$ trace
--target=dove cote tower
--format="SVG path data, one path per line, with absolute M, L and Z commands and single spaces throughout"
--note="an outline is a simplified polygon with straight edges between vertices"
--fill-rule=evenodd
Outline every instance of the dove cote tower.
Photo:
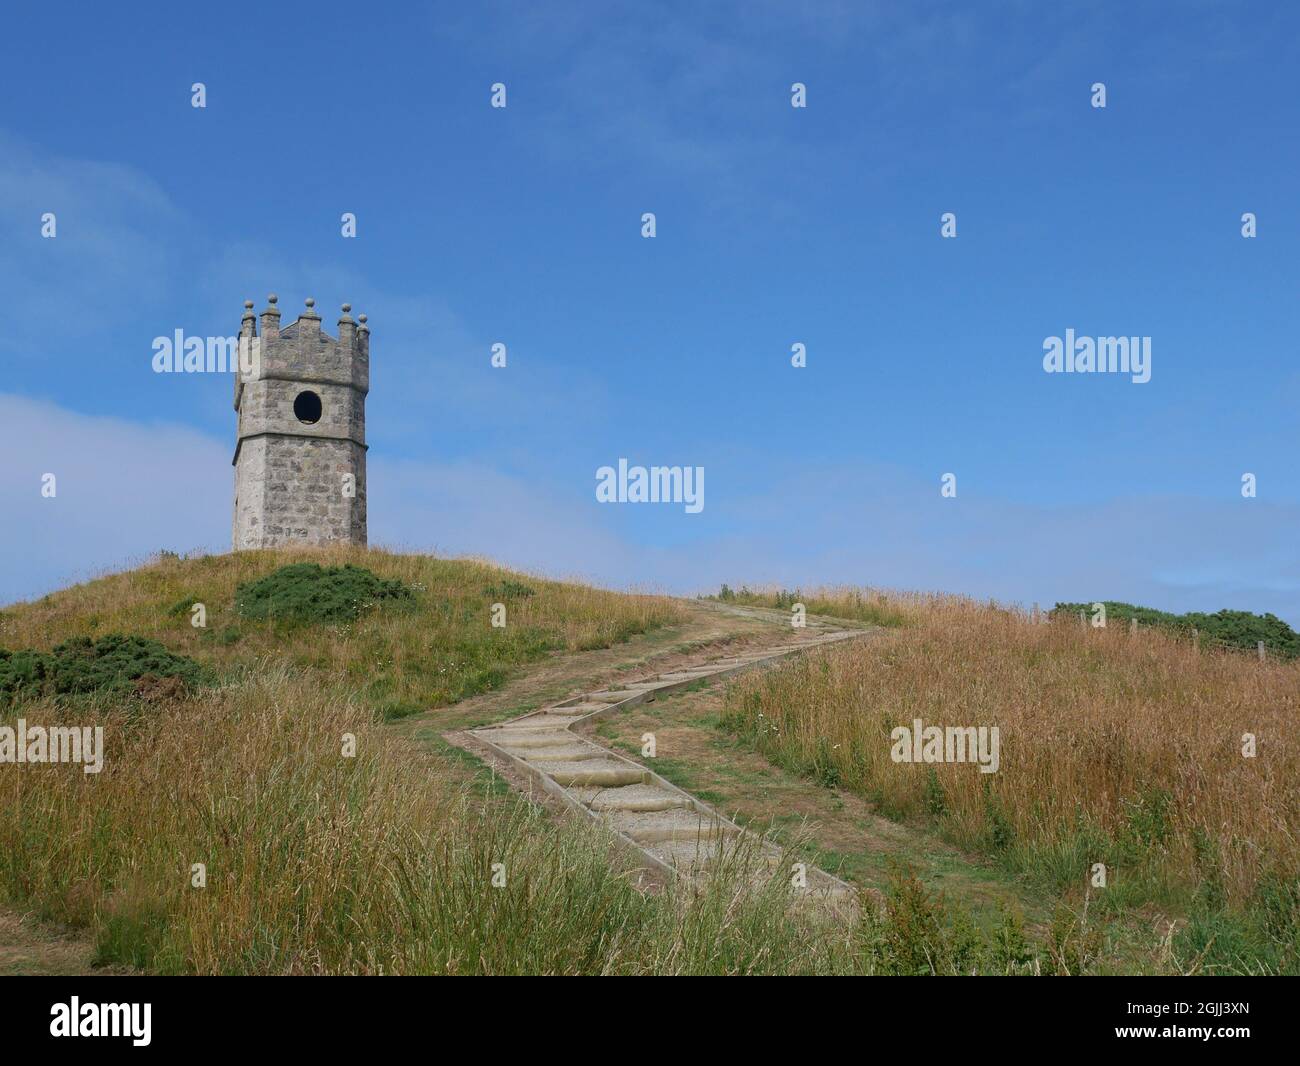
M 237 415 L 237 438 L 234 455 L 235 487 L 232 542 L 235 550 L 292 545 L 367 544 L 365 401 L 369 386 L 369 332 L 364 314 L 353 321 L 348 303 L 343 305 L 336 339 L 323 332 L 313 299 L 306 299 L 306 311 L 282 330 L 275 294 L 257 319 L 251 301 L 246 301 L 240 333 L 240 364 L 235 382 L 234 405 Z

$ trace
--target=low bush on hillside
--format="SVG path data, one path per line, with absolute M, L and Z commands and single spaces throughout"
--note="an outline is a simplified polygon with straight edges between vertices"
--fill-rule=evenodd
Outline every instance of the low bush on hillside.
M 159 642 L 138 636 L 111 634 L 96 639 L 85 637 L 74 638 L 58 645 L 50 652 L 0 650 L 0 701 L 11 702 L 21 698 L 93 694 L 116 695 L 136 691 L 144 679 L 175 679 L 185 689 L 193 688 L 203 679 L 202 667 L 192 659 L 172 653 Z
M 236 605 L 240 616 L 252 620 L 275 619 L 313 623 L 355 621 L 362 613 L 383 602 L 405 601 L 414 598 L 411 590 L 399 581 L 383 579 L 367 569 L 350 564 L 327 568 L 315 563 L 295 563 L 284 566 L 257 580 L 241 584 L 236 591 Z
M 1206 643 L 1252 651 L 1263 641 L 1268 651 L 1286 658 L 1300 657 L 1300 636 L 1284 621 L 1269 613 L 1261 615 L 1246 611 L 1221 610 L 1212 614 L 1193 612 L 1180 615 L 1117 601 L 1101 601 L 1105 609 L 1107 624 L 1128 624 L 1135 619 L 1139 626 L 1155 627 L 1190 639 L 1194 632 Z M 1085 619 L 1091 619 L 1095 608 L 1093 603 L 1056 603 L 1052 615 L 1074 619 L 1083 611 Z

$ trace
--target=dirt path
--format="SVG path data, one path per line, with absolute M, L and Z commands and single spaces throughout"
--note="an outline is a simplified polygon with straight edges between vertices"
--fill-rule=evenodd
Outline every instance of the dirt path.
M 92 969 L 94 950 L 90 941 L 81 935 L 67 932 L 10 909 L 0 907 L 0 976 L 86 975 L 109 971 Z

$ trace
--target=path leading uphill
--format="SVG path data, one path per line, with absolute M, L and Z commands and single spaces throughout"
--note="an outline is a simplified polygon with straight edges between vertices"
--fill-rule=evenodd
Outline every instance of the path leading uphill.
M 702 877 L 727 856 L 742 855 L 755 864 L 754 877 L 769 876 L 783 854 L 776 846 L 739 825 L 646 767 L 574 731 L 574 727 L 675 692 L 763 667 L 816 648 L 869 635 L 871 631 L 810 618 L 805 628 L 792 628 L 787 613 L 720 605 L 717 610 L 767 623 L 769 640 L 731 654 L 704 651 L 662 672 L 647 671 L 644 676 L 622 681 L 615 687 L 592 690 L 546 705 L 512 720 L 448 735 L 450 741 L 472 748 L 480 746 L 514 769 L 514 784 L 544 793 L 606 827 L 643 856 L 644 864 L 666 876 Z M 792 886 L 817 898 L 850 903 L 857 893 L 850 885 L 820 870 L 806 867 L 790 871 Z

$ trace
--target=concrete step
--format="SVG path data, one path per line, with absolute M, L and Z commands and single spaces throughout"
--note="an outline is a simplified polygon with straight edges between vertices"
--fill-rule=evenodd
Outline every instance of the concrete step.
M 727 870 L 732 866 L 732 850 L 744 840 L 750 843 L 734 861 L 745 863 L 741 876 L 759 881 L 775 876 L 788 877 L 781 854 L 772 845 L 700 812 L 690 797 L 653 781 L 649 771 L 569 731 L 575 721 L 627 701 L 654 699 L 656 690 L 694 681 L 708 681 L 723 674 L 767 662 L 826 643 L 859 635 L 851 632 L 833 631 L 805 635 L 763 651 L 739 651 L 696 666 L 667 671 L 618 687 L 589 692 L 511 721 L 469 731 L 475 736 L 487 740 L 560 787 L 608 825 L 636 843 L 645 854 L 691 878 L 709 878 L 725 868 L 717 861 L 725 854 Z M 852 896 L 855 892 L 815 868 L 808 867 L 809 889 L 799 894 L 831 897 Z
M 610 758 L 590 760 L 544 762 L 529 763 L 564 787 L 585 786 L 593 785 L 607 787 L 645 783 L 647 775 L 645 771 L 630 764 Z
M 602 709 L 609 705 L 604 703 L 589 703 L 574 705 L 564 705 L 547 708 L 546 713 L 550 715 L 557 715 L 569 718 L 579 717 L 590 713 L 595 710 Z
M 720 822 L 712 818 L 702 816 L 693 810 L 674 809 L 660 812 L 635 812 L 625 811 L 607 815 L 607 820 L 611 826 L 641 844 L 654 844 L 670 841 L 703 841 L 722 836 L 731 830 Z
M 573 716 L 554 714 L 549 711 L 540 713 L 492 727 L 492 729 L 529 731 L 534 732 L 553 728 L 566 729 L 573 723 Z
M 522 730 L 498 729 L 494 730 L 479 730 L 473 731 L 475 735 L 504 747 L 521 750 L 552 747 L 570 742 L 574 736 L 566 729 L 530 732 Z
M 654 857 L 667 864 L 684 871 L 697 870 L 708 865 L 717 857 L 720 850 L 720 838 L 713 837 L 697 840 L 671 840 L 643 845 L 645 850 Z
M 634 784 L 613 788 L 584 787 L 573 790 L 579 799 L 593 811 L 604 812 L 626 811 L 631 812 L 655 812 L 673 809 L 690 808 L 690 801 L 680 794 L 666 790 L 655 784 Z
M 587 694 L 588 700 L 597 702 L 601 707 L 621 702 L 640 693 L 626 688 L 626 690 L 603 690 Z
M 577 743 L 562 746 L 514 751 L 503 745 L 504 750 L 530 763 L 574 762 L 605 758 L 607 754 L 604 750 L 590 745 Z

